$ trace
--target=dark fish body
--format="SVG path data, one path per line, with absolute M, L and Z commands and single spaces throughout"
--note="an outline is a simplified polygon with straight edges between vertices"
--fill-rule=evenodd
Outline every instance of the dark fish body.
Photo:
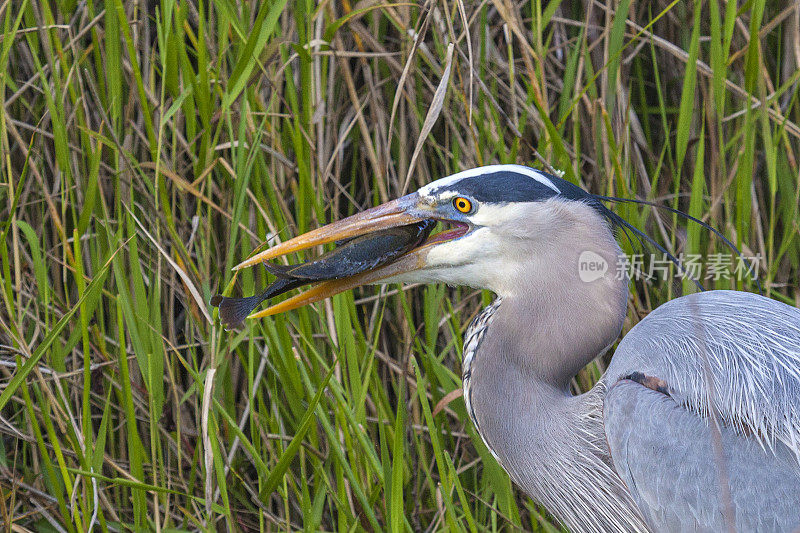
M 270 264 L 264 264 L 268 271 L 279 277 L 287 277 L 312 281 L 319 281 L 345 278 L 388 264 L 415 248 L 425 240 L 436 223 L 432 221 L 425 221 L 419 224 L 393 228 L 351 239 L 316 259 L 293 266 L 281 266 Z
M 238 327 L 253 310 L 266 299 L 274 297 L 306 284 L 349 277 L 389 264 L 418 246 L 427 238 L 435 225 L 435 221 L 426 220 L 418 224 L 396 227 L 349 239 L 336 248 L 313 260 L 296 265 L 287 266 L 264 263 L 265 268 L 278 278 L 262 292 L 253 296 L 236 298 L 215 295 L 211 300 L 211 305 L 219 308 L 220 320 L 226 329 Z

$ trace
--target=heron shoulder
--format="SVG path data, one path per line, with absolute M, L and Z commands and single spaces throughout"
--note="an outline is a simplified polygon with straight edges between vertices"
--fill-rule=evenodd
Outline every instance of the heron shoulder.
M 794 531 L 800 524 L 800 510 L 796 503 L 800 498 L 800 469 L 792 452 L 783 443 L 777 443 L 773 449 L 767 450 L 754 440 L 740 434 L 732 428 L 722 426 L 715 438 L 715 429 L 699 416 L 677 403 L 671 396 L 644 386 L 632 380 L 620 380 L 611 387 L 604 403 L 604 418 L 607 440 L 616 471 L 625 482 L 649 524 L 655 531 L 723 531 L 733 524 L 738 531 Z
M 800 459 L 800 310 L 760 295 L 737 291 L 708 291 L 677 298 L 657 308 L 635 326 L 619 344 L 606 375 L 606 382 L 610 385 L 634 371 L 661 379 L 668 385 L 672 397 L 683 407 L 707 418 L 712 412 L 719 416 L 722 423 L 742 435 L 749 435 L 768 449 L 777 441 L 784 442 Z

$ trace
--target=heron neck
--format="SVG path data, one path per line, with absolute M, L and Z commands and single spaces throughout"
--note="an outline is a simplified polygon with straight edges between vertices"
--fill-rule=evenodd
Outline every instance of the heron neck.
M 548 273 L 558 282 L 530 285 L 520 294 L 509 291 L 483 313 L 465 342 L 464 381 L 467 406 L 482 436 L 501 456 L 512 457 L 519 452 L 519 442 L 529 442 L 531 428 L 539 428 L 551 437 L 558 431 L 564 432 L 577 425 L 578 420 L 596 407 L 591 395 L 574 398 L 570 392 L 570 382 L 580 369 L 606 350 L 618 336 L 626 314 L 627 279 L 617 279 L 613 272 L 588 283 L 579 279 L 578 258 L 566 255 L 574 252 L 560 252 L 562 256 L 545 261 L 561 271 Z M 594 242 L 591 251 L 611 264 L 615 261 L 617 245 Z M 524 275 L 526 279 L 547 279 L 534 263 Z M 564 246 L 557 250 L 573 250 L 581 248 Z
M 627 277 L 616 275 L 615 266 L 620 251 L 609 231 L 608 240 L 600 240 L 583 247 L 568 245 L 554 248 L 552 257 L 532 263 L 515 286 L 524 287 L 524 291 L 505 294 L 488 328 L 480 350 L 480 356 L 502 359 L 502 366 L 515 369 L 533 384 L 537 383 L 568 394 L 571 379 L 585 366 L 608 349 L 620 333 L 626 314 L 628 290 Z M 587 253 L 598 260 L 606 262 L 609 266 L 604 276 L 590 281 L 582 279 L 580 262 Z M 522 280 L 543 280 L 533 285 Z M 544 270 L 542 264 L 553 265 Z
M 471 363 L 469 382 L 470 391 L 465 391 L 469 409 L 481 437 L 515 482 L 569 526 L 577 530 L 645 530 L 644 525 L 629 494 L 611 466 L 602 423 L 603 384 L 598 385 L 589 392 L 576 397 L 570 394 L 570 381 L 580 369 L 608 348 L 618 335 L 624 319 L 627 295 L 627 280 L 609 280 L 603 283 L 565 283 L 530 291 L 524 296 L 505 295 L 489 320 Z M 595 517 L 579 511 L 584 508 L 601 509 Z M 580 498 L 587 507 L 565 505 Z

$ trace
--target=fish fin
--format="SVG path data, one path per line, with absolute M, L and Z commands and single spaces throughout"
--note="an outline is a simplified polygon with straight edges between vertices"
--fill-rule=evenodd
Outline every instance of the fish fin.
M 296 268 L 298 265 L 292 265 L 288 266 L 271 263 L 265 261 L 262 263 L 265 269 L 271 274 L 278 278 L 283 279 L 293 279 L 290 270 Z

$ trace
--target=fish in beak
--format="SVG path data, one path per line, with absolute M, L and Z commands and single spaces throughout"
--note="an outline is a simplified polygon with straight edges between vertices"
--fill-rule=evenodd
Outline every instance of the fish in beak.
M 210 304 L 219 307 L 220 322 L 228 329 L 239 326 L 246 318 L 257 318 L 273 315 L 309 304 L 361 285 L 379 282 L 406 272 L 422 268 L 425 263 L 426 247 L 435 242 L 441 242 L 464 234 L 468 228 L 464 223 L 452 231 L 428 239 L 438 220 L 435 211 L 421 200 L 416 192 L 303 234 L 255 255 L 232 268 L 237 270 L 262 263 L 277 279 L 262 292 L 253 296 L 241 298 L 214 296 Z M 339 243 L 337 247 L 315 259 L 296 265 L 276 265 L 267 261 L 298 251 L 333 242 Z M 256 313 L 250 314 L 261 302 L 307 284 L 316 284 L 306 291 Z

